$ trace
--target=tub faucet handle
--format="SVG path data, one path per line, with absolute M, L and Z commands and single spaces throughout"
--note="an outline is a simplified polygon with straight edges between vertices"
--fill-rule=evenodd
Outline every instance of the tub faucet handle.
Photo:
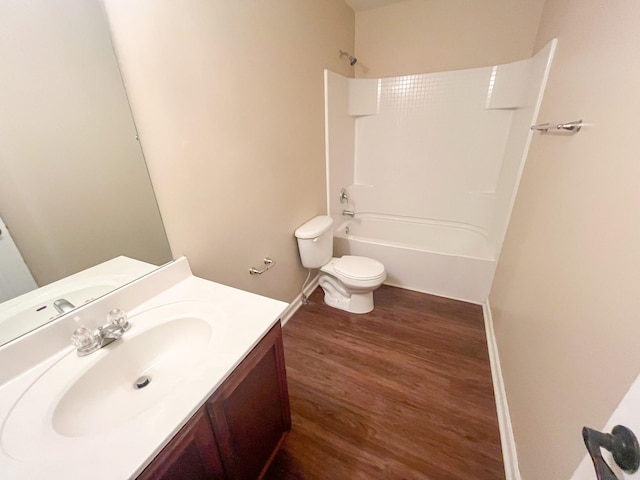
M 340 189 L 339 197 L 340 203 L 343 204 L 348 203 L 348 199 L 349 200 L 347 192 L 345 188 L 344 187 Z

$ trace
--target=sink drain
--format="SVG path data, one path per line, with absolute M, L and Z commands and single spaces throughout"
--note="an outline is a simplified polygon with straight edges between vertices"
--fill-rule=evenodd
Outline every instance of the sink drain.
M 150 384 L 151 380 L 151 378 L 147 376 L 140 376 L 134 383 L 134 388 L 137 389 L 141 389 L 145 387 Z

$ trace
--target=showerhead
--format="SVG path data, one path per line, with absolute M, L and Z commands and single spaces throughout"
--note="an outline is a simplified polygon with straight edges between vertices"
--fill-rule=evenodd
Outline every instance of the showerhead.
M 358 59 L 353 56 L 347 52 L 340 50 L 339 49 L 340 57 L 346 56 L 348 59 L 350 65 L 353 66 L 357 63 Z

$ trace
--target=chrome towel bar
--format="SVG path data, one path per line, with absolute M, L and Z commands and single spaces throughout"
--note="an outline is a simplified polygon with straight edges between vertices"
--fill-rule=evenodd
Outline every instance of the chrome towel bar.
M 576 133 L 580 131 L 583 125 L 582 120 L 579 120 L 566 123 L 562 123 L 556 124 L 554 128 L 550 123 L 537 124 L 530 127 L 532 130 L 545 132 L 545 133 L 552 129 Z
M 250 275 L 262 274 L 271 268 L 275 265 L 275 262 L 271 259 L 269 257 L 265 257 L 263 261 L 265 266 L 261 269 L 257 269 L 253 267 L 252 266 L 249 270 Z

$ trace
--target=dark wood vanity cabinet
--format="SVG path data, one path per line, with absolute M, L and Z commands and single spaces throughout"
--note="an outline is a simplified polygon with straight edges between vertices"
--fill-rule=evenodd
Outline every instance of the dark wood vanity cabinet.
M 198 411 L 144 471 L 137 480 L 191 480 L 220 479 L 226 478 L 215 442 L 209 419 L 204 408 Z
M 278 323 L 266 336 L 216 392 L 207 403 L 206 407 L 209 413 L 224 469 L 230 479 L 237 480 L 255 480 L 264 474 L 291 427 L 288 395 L 280 324 Z
M 143 472 L 137 479 L 143 480 L 208 479 L 254 480 L 262 477 L 285 438 L 291 425 L 281 329 L 279 321 L 267 334 L 200 409 Z

